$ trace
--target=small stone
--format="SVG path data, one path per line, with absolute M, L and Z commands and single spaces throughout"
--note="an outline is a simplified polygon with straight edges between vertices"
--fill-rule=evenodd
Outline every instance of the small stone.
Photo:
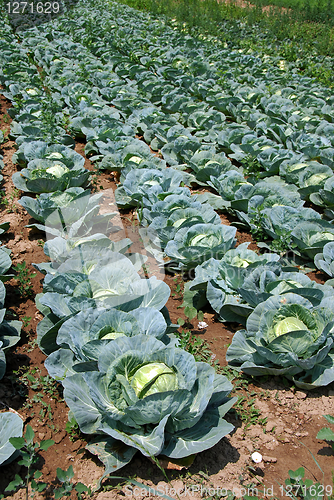
M 265 456 L 265 455 L 262 457 L 264 462 L 271 463 L 275 463 L 277 462 L 277 458 L 275 457 Z
M 249 439 L 245 439 L 245 442 L 244 440 L 243 447 L 244 445 L 245 449 L 247 449 L 249 453 L 253 453 L 254 451 L 254 446 L 251 440 Z
M 327 404 L 328 402 L 328 397 L 327 397 L 323 395 L 322 398 L 321 396 L 322 402 L 323 404 Z
M 266 432 L 271 432 L 277 424 L 275 421 L 271 420 L 272 421 L 268 421 L 265 428 L 266 430 Z
M 166 491 L 166 489 L 167 483 L 163 481 L 159 481 L 157 484 L 157 485 L 156 489 L 161 491 Z
M 272 439 L 272 435 L 270 434 L 263 434 L 263 436 L 261 436 L 261 441 L 264 443 L 270 442 Z
M 288 399 L 292 399 L 294 398 L 294 394 L 290 391 L 286 393 L 285 392 L 285 397 Z
M 74 442 L 72 446 L 72 450 L 75 451 L 79 449 L 82 444 L 80 440 L 78 440 Z
M 306 393 L 300 391 L 296 391 L 296 395 L 297 399 L 306 399 L 307 395 Z
M 181 495 L 184 490 L 184 485 L 182 481 L 183 480 L 176 480 L 172 482 L 172 485 L 178 495 Z
M 251 437 L 259 437 L 263 434 L 263 430 L 261 426 L 257 424 L 254 425 L 249 428 L 249 429 L 247 434 Z
M 66 435 L 67 433 L 64 431 L 60 431 L 62 432 L 58 432 L 55 436 L 54 439 L 55 443 L 59 444 Z
M 38 434 L 38 438 L 41 440 L 43 440 L 45 436 L 45 433 L 43 432 L 39 432 Z

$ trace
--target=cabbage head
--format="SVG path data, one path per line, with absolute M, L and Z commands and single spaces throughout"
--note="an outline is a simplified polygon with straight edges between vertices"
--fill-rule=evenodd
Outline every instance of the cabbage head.
M 172 241 L 168 242 L 165 249 L 165 253 L 171 258 L 173 262 L 177 263 L 176 269 L 191 269 L 211 258 L 221 259 L 227 251 L 235 245 L 235 241 L 236 228 L 232 226 L 219 225 L 215 224 L 206 224 L 200 223 L 192 226 L 179 229 Z
M 81 311 L 66 320 L 59 329 L 56 339 L 57 347 L 50 343 L 48 351 L 52 352 L 52 347 L 57 348 L 57 354 L 51 354 L 44 363 L 50 374 L 55 378 L 64 376 L 61 372 L 64 362 L 60 361 L 70 354 L 69 350 L 75 355 L 70 357 L 71 363 L 88 361 L 92 359 L 93 355 L 91 348 L 94 348 L 94 358 L 98 358 L 98 353 L 103 350 L 106 344 L 119 337 L 131 337 L 138 334 L 151 335 L 161 340 L 167 345 L 173 340 L 174 345 L 179 341 L 173 336 L 167 335 L 176 329 L 178 325 L 171 325 L 169 317 L 165 318 L 162 312 L 150 307 L 136 308 L 129 313 L 112 308 L 90 308 Z
M 25 192 L 42 193 L 51 193 L 55 191 L 63 191 L 69 188 L 83 186 L 87 184 L 90 174 L 88 170 L 81 166 L 73 167 L 67 165 L 60 160 L 52 159 L 36 159 L 29 162 L 27 168 L 22 169 L 20 172 L 16 172 L 11 176 L 15 187 Z
M 322 253 L 315 254 L 314 262 L 318 269 L 326 273 L 330 277 L 334 278 L 334 241 L 325 244 Z M 330 280 L 330 283 L 333 283 L 333 280 Z
M 283 295 L 273 296 L 259 304 L 249 316 L 246 325 L 246 330 L 239 330 L 234 336 L 231 344 L 227 351 L 226 359 L 231 366 L 238 367 L 246 373 L 254 376 L 267 375 L 283 375 L 293 380 L 298 387 L 309 389 L 327 385 L 334 380 L 334 313 L 331 306 L 333 297 L 324 298 L 320 304 L 314 307 L 308 299 L 294 293 L 287 293 Z
M 193 356 L 182 349 L 167 346 L 158 339 L 145 335 L 137 335 L 133 337 L 119 337 L 107 344 L 99 356 L 96 370 L 74 373 L 63 380 L 65 399 L 82 432 L 90 434 L 98 434 L 95 444 L 88 445 L 88 449 L 102 458 L 106 466 L 106 473 L 114 471 L 127 464 L 138 450 L 145 456 L 163 455 L 173 459 L 184 458 L 212 447 L 234 428 L 222 418 L 237 399 L 228 397 L 232 386 L 225 376 L 217 374 L 213 367 L 203 362 L 196 362 Z

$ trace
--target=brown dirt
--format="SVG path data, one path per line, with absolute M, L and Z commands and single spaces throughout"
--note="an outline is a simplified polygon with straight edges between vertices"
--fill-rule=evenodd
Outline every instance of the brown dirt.
M 235 413 L 230 413 L 226 418 L 235 425 L 235 431 L 211 449 L 198 455 L 188 470 L 168 471 L 169 486 L 158 468 L 138 453 L 132 463 L 118 472 L 124 478 L 134 478 L 175 498 L 171 485 L 180 493 L 180 498 L 198 499 L 216 493 L 218 498 L 224 497 L 224 489 L 230 489 L 239 497 L 244 496 L 250 484 L 258 488 L 259 498 L 285 498 L 279 487 L 288 476 L 289 469 L 305 468 L 307 477 L 326 485 L 332 485 L 331 475 L 334 468 L 333 452 L 325 442 L 316 439 L 317 431 L 326 425 L 323 414 L 333 414 L 334 402 L 334 384 L 312 392 L 299 391 L 285 386 L 279 378 L 270 378 L 266 383 L 244 377 L 235 387 L 234 394 L 243 396 Z M 29 325 L 23 328 L 22 339 L 13 352 L 7 355 L 7 373 L 0 383 L 0 409 L 17 411 L 35 432 L 35 440 L 53 439 L 56 443 L 45 452 L 41 452 L 38 466 L 42 473 L 41 479 L 49 484 L 45 493 L 35 495 L 36 500 L 53 498 L 57 466 L 65 470 L 72 464 L 75 474 L 75 480 L 94 487 L 104 470 L 97 459 L 84 450 L 86 442 L 85 436 L 74 432 L 70 435 L 65 429 L 68 418 L 68 409 L 56 384 L 43 379 L 47 374 L 43 364 L 45 357 L 35 344 L 37 323 L 41 318 L 32 298 L 42 290 L 43 276 L 32 268 L 31 263 L 46 261 L 42 246 L 45 234 L 25 227 L 32 220 L 17 202 L 18 197 L 11 180 L 11 174 L 17 169 L 10 160 L 15 144 L 8 140 L 2 147 L 5 163 L 3 188 L 9 203 L 1 206 L 0 222 L 10 221 L 10 229 L 2 237 L 2 243 L 12 250 L 13 265 L 25 261 L 35 276 L 32 280 L 32 296 L 24 297 L 17 294 L 18 280 L 14 278 L 6 284 L 7 295 L 6 299 L 7 315 L 20 319 L 29 318 Z M 198 329 L 198 320 L 193 320 L 186 330 L 204 341 L 212 353 L 208 356 L 225 367 L 225 352 L 240 324 L 220 324 L 213 313 L 206 310 L 203 320 L 209 325 L 203 330 Z M 104 490 L 89 497 L 98 500 L 110 500 L 128 497 L 132 495 L 125 481 L 110 478 L 104 481 Z M 132 211 L 121 211 L 119 219 L 123 225 L 123 232 L 116 234 L 117 239 L 127 236 L 134 241 L 132 251 L 140 251 L 136 218 Z M 175 288 L 183 279 L 166 274 L 165 279 L 173 293 L 167 304 L 173 322 L 185 317 L 180 306 L 182 301 Z M 1 468 L 0 494 L 16 474 L 24 475 L 26 470 L 16 462 Z M 104 173 L 96 177 L 96 187 L 116 189 L 112 173 Z M 9 121 L 5 116 L 10 104 L 0 95 L 1 110 L 0 117 L 0 129 L 8 131 Z M 238 242 L 251 241 L 250 248 L 257 249 L 249 234 L 238 232 Z M 252 451 L 259 451 L 265 460 L 258 466 L 251 461 Z M 139 489 L 133 492 L 133 497 L 140 500 L 149 494 Z M 8 498 L 19 500 L 26 497 L 22 489 Z M 36 379 L 35 390 L 25 376 L 28 372 Z M 75 149 L 83 155 L 84 142 L 78 142 Z M 324 277 L 315 272 L 313 279 L 322 282 Z M 229 218 L 222 214 L 222 223 L 232 223 Z M 152 273 L 163 278 L 159 269 L 155 268 Z M 86 168 L 94 168 L 87 159 Z M 318 462 L 324 474 L 322 475 L 314 459 Z M 261 493 L 265 486 L 267 494 Z

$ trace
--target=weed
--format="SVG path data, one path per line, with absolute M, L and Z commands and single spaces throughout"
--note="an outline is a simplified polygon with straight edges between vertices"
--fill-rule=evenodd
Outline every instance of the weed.
M 59 487 L 54 490 L 54 497 L 56 500 L 65 497 L 71 496 L 72 491 L 75 490 L 77 493 L 78 499 L 80 500 L 83 498 L 81 493 L 88 493 L 88 496 L 92 494 L 91 488 L 87 486 L 80 482 L 74 485 L 72 482 L 73 476 L 74 478 L 74 473 L 72 465 L 65 471 L 60 468 L 57 468 L 57 479 L 63 484 Z
M 33 317 L 29 317 L 25 316 L 21 318 L 23 329 L 26 329 L 29 325 L 32 318 Z
M 317 439 L 321 439 L 326 441 L 329 442 L 334 452 L 334 434 L 333 430 L 327 427 L 320 429 L 316 437 Z M 334 417 L 330 415 L 323 415 L 326 420 L 331 424 L 334 424 Z
M 175 286 L 175 292 L 174 292 L 170 295 L 176 299 L 182 300 L 183 296 L 183 282 L 181 277 L 179 276 L 177 276 L 173 278 L 173 279 Z
M 50 404 L 45 402 L 46 401 L 41 400 L 40 403 L 42 406 L 42 407 L 39 412 L 39 419 L 42 423 L 45 419 L 45 417 L 52 421 L 53 419 L 52 410 Z
M 13 267 L 14 271 L 17 272 L 16 279 L 18 283 L 18 291 L 20 295 L 24 298 L 30 297 L 33 293 L 33 286 L 31 280 L 37 276 L 37 273 L 32 273 L 29 268 L 25 261 L 20 263 Z
M 176 332 L 176 334 L 179 338 L 179 347 L 186 350 L 195 357 L 196 361 L 204 361 L 209 363 L 215 367 L 219 361 L 214 360 L 213 354 L 207 343 L 202 339 L 192 335 L 191 332 L 187 332 L 183 330 L 180 332 L 182 333 Z
M 44 376 L 40 376 L 39 378 L 34 378 L 34 377 L 30 375 L 26 376 L 31 383 L 31 388 L 34 390 L 42 390 L 43 394 L 47 394 L 50 398 L 56 398 L 57 395 L 59 395 L 59 390 L 60 384 L 54 379 L 48 375 Z
M 25 350 L 28 352 L 32 352 L 38 345 L 37 339 L 34 339 L 28 342 L 28 346 Z
M 65 427 L 66 432 L 68 433 L 71 441 L 74 441 L 80 437 L 80 433 L 79 426 L 73 416 L 71 417 L 69 417 L 69 419 Z
M 9 213 L 17 213 L 19 208 L 15 205 L 14 200 L 17 199 L 20 191 L 17 189 L 15 187 L 9 196 L 7 196 L 5 191 L 0 191 L 0 204 L 5 206 L 6 208 L 6 212 Z
M 257 159 L 257 158 L 250 155 L 247 155 L 242 161 L 242 165 L 244 169 L 244 173 L 245 177 L 247 177 L 249 182 L 252 182 L 252 180 L 257 181 L 260 179 L 260 175 L 263 171 L 263 167 L 262 166 Z
M 240 418 L 245 424 L 245 431 L 249 426 L 257 424 L 265 425 L 267 421 L 267 417 L 264 418 L 260 418 L 261 413 L 255 406 L 256 397 L 249 398 L 244 395 L 239 395 L 239 399 L 234 406 L 234 411 L 238 414 Z
M 92 186 L 92 192 L 97 192 L 100 188 L 100 190 L 103 189 L 103 186 L 99 185 L 100 181 L 100 176 L 101 176 L 103 172 L 98 170 L 97 170 L 93 172 L 90 177 L 90 182 Z
M 42 473 L 36 468 L 40 457 L 38 455 L 40 451 L 45 451 L 54 444 L 54 440 L 46 440 L 34 443 L 34 432 L 31 426 L 27 425 L 24 437 L 18 437 L 10 438 L 9 440 L 13 447 L 20 452 L 22 458 L 18 463 L 26 468 L 26 473 L 23 479 L 20 475 L 16 474 L 14 480 L 6 487 L 5 491 L 8 492 L 15 491 L 21 487 L 25 488 L 26 494 L 26 500 L 28 500 L 30 492 L 32 498 L 37 493 L 44 491 L 47 486 L 47 483 L 37 481 L 41 477 Z
M 305 474 L 305 470 L 302 466 L 295 471 L 289 470 L 289 478 L 285 480 L 285 485 L 280 485 L 281 496 L 282 495 L 292 498 L 294 500 L 312 500 L 319 500 L 324 498 L 324 494 L 328 495 L 332 493 L 332 489 L 331 485 L 324 486 L 319 483 L 315 483 L 310 479 L 304 479 Z

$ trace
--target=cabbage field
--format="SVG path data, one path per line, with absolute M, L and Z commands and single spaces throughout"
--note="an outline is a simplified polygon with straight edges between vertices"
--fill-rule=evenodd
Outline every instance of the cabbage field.
M 93 498 L 98 500 L 124 498 L 278 498 L 333 499 L 334 340 L 334 92 L 301 72 L 298 65 L 266 52 L 233 48 L 233 44 L 205 34 L 191 35 L 186 25 L 115 3 L 81 1 L 76 7 L 46 22 L 20 26 L 4 15 L 0 37 L 0 166 L 2 172 L 0 274 L 0 498 Z

